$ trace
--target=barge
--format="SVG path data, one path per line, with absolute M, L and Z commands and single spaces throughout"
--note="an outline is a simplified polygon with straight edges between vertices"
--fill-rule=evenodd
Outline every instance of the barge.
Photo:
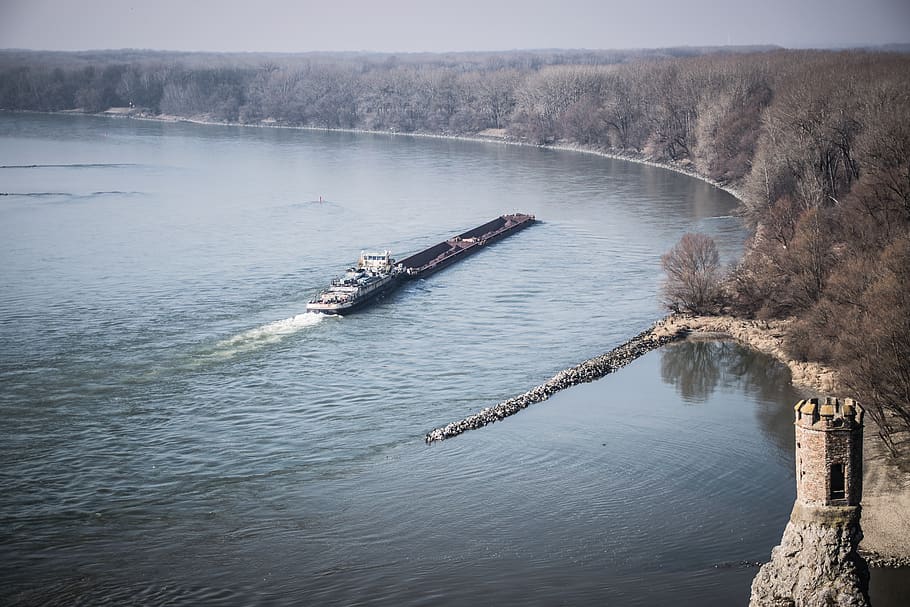
M 379 253 L 362 252 L 357 266 L 347 270 L 344 275 L 336 279 L 307 304 L 306 311 L 328 314 L 341 314 L 353 311 L 362 307 L 395 288 L 404 280 L 428 276 L 512 234 L 533 224 L 536 220 L 533 215 L 521 214 L 508 214 L 497 218 L 410 256 L 396 263 L 389 250 Z
M 504 215 L 406 258 L 398 263 L 409 277 L 426 277 L 478 251 L 483 247 L 498 241 L 534 223 L 536 218 L 532 215 L 520 214 Z

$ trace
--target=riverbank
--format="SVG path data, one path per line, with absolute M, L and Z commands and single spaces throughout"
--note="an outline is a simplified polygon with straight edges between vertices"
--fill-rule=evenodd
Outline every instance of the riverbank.
M 836 392 L 836 378 L 834 372 L 816 363 L 806 363 L 789 360 L 783 346 L 783 338 L 787 321 L 759 321 L 738 319 L 731 317 L 699 317 L 680 315 L 671 315 L 660 320 L 647 330 L 637 335 L 605 354 L 585 361 L 559 373 L 546 382 L 518 396 L 483 410 L 462 420 L 435 429 L 425 435 L 427 443 L 456 436 L 468 430 L 479 428 L 514 414 L 532 404 L 545 400 L 558 391 L 585 382 L 597 380 L 618 369 L 656 348 L 684 338 L 696 339 L 733 338 L 750 347 L 771 356 L 790 367 L 793 384 L 805 389 L 808 397 L 812 391 L 828 394 Z
M 627 161 L 672 171 L 703 181 L 730 194 L 742 203 L 742 195 L 734 185 L 723 183 L 700 174 L 691 163 L 679 163 L 653 157 L 637 151 L 562 143 L 548 144 L 534 144 L 512 138 L 507 133 L 506 129 L 486 129 L 473 135 L 460 135 L 433 133 L 416 131 L 412 132 L 347 128 L 335 128 L 281 124 L 276 121 L 267 119 L 256 123 L 245 123 L 213 120 L 207 115 L 184 116 L 161 114 L 151 114 L 139 108 L 109 108 L 103 112 L 91 115 L 121 119 L 130 119 L 169 123 L 187 123 L 214 126 L 233 126 L 298 130 L 307 131 L 339 132 L 360 134 L 399 136 L 520 146 L 535 147 L 594 155 L 610 159 Z M 82 112 L 77 109 L 51 113 L 73 114 Z
M 896 437 L 897 457 L 891 456 L 878 434 L 878 428 L 868 415 L 865 420 L 862 530 L 864 536 L 859 548 L 871 566 L 910 567 L 910 470 L 906 469 L 906 462 L 910 461 L 910 435 L 902 433 Z M 726 337 L 732 338 L 747 346 L 771 356 L 789 367 L 794 385 L 805 391 L 807 395 L 836 395 L 841 391 L 835 371 L 817 363 L 796 361 L 789 358 L 783 346 L 783 338 L 790 321 L 760 321 L 739 319 L 731 317 L 700 317 L 672 315 L 655 324 L 653 331 L 655 338 L 685 334 L 691 339 Z
M 700 316 L 670 315 L 655 324 L 653 334 L 657 337 L 682 333 L 694 338 L 729 337 L 772 357 L 787 366 L 790 370 L 793 384 L 806 391 L 807 396 L 818 394 L 835 394 L 838 390 L 837 376 L 833 370 L 815 362 L 805 362 L 793 360 L 788 356 L 784 347 L 784 337 L 793 320 L 780 320 L 764 321 L 741 319 L 728 316 Z

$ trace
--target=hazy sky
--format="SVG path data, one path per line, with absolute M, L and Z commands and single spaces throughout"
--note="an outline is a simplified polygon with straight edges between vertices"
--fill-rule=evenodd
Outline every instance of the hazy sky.
M 201 0 L 0 0 L 0 48 L 71 50 L 123 48 L 224 51 L 265 51 L 282 52 L 360 50 L 395 52 L 528 49 L 533 48 L 647 48 L 684 45 L 773 44 L 789 47 L 849 46 L 910 41 L 910 0 L 446 0 L 251 0 L 214 2 Z

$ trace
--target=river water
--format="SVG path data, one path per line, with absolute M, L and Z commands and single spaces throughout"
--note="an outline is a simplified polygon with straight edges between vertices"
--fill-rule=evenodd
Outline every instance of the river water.
M 0 480 L 0 604 L 246 604 L 281 605 L 565 604 L 680 605 L 745 604 L 755 569 L 742 563 L 765 560 L 781 536 L 793 495 L 791 405 L 796 397 L 781 366 L 729 343 L 679 344 L 650 354 L 602 381 L 568 390 L 506 421 L 427 447 L 424 432 L 524 391 L 585 358 L 607 351 L 661 316 L 659 256 L 687 230 L 710 233 L 728 261 L 738 256 L 743 240 L 731 196 L 699 181 L 660 169 L 576 153 L 470 142 L 379 135 L 158 123 L 88 117 L 0 114 Z M 340 319 L 304 314 L 306 300 L 366 249 L 390 249 L 400 257 L 507 212 L 533 212 L 542 222 L 428 279 L 412 282 L 366 311 Z

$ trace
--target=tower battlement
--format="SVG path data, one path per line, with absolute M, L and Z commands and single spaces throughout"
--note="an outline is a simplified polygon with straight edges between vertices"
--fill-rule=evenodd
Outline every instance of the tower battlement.
M 859 506 L 862 495 L 862 443 L 864 410 L 852 399 L 840 399 L 828 397 L 823 399 L 814 398 L 800 401 L 794 406 L 795 422 L 796 452 L 797 501 L 810 506 Z
M 855 426 L 862 426 L 864 410 L 851 398 L 841 399 L 827 397 L 823 400 L 815 398 L 798 401 L 794 407 L 796 418 L 796 424 L 802 426 L 821 430 Z

